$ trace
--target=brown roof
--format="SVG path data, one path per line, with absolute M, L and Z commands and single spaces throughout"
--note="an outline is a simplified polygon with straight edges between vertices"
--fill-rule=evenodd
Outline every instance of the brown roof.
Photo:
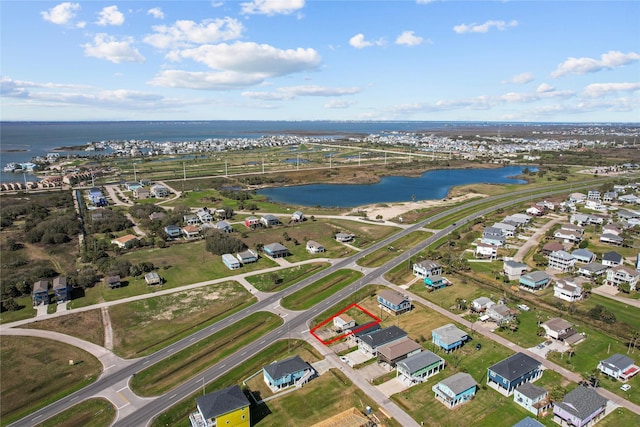
M 552 330 L 557 332 L 565 330 L 571 327 L 572 325 L 571 323 L 566 320 L 559 318 L 553 318 L 543 323 L 545 324 L 548 328 Z
M 313 425 L 312 427 L 365 427 L 370 425 L 370 420 L 355 408 L 351 408 Z
M 114 241 L 121 242 L 119 243 L 125 244 L 130 241 L 137 240 L 137 238 L 135 235 L 130 234 L 114 239 Z
M 378 296 L 391 303 L 395 305 L 400 305 L 403 301 L 407 299 L 405 296 L 398 292 L 394 290 L 388 289 L 384 289 L 379 292 L 378 291 Z
M 405 337 L 405 338 L 399 341 L 379 348 L 378 352 L 388 360 L 392 361 L 402 356 L 405 356 L 409 353 L 415 352 L 417 350 L 421 350 L 421 346 L 417 343 L 409 338 Z
M 555 251 L 564 250 L 564 246 L 561 243 L 557 242 L 549 242 L 543 246 L 543 251 L 549 251 L 553 252 Z

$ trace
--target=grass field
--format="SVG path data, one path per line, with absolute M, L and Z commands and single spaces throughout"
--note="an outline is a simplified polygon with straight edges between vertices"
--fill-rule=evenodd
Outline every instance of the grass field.
M 109 308 L 113 331 L 114 352 L 126 358 L 143 356 L 168 345 L 189 334 L 256 302 L 256 300 L 237 282 L 230 281 L 167 295 L 116 305 Z
M 116 409 L 108 400 L 101 398 L 92 398 L 84 401 L 45 421 L 35 426 L 38 427 L 74 427 L 78 426 L 87 427 L 107 427 L 111 425 L 115 419 L 116 415 Z
M 0 395 L 0 425 L 6 425 L 79 389 L 94 381 L 102 371 L 102 365 L 96 358 L 81 349 L 55 341 L 33 337 L 3 336 L 0 342 L 0 381 L 2 388 Z M 68 364 L 70 360 L 74 361 L 73 365 Z
M 164 393 L 214 364 L 268 332 L 283 324 L 282 318 L 271 313 L 257 312 L 244 319 L 204 340 L 198 342 L 179 352 L 173 354 L 168 358 L 138 373 L 130 382 L 131 390 L 141 396 L 155 396 Z
M 102 320 L 102 315 L 99 309 L 74 313 L 60 317 L 42 320 L 30 323 L 21 327 L 46 330 L 58 332 L 85 340 L 104 347 L 104 328 Z
M 263 292 L 276 292 L 284 289 L 330 266 L 329 263 L 319 263 L 305 264 L 279 270 L 277 272 L 258 274 L 251 276 L 247 276 L 246 280 L 259 290 Z
M 285 297 L 281 301 L 282 307 L 292 310 L 304 310 L 311 307 L 347 286 L 363 276 L 361 272 L 343 269 L 336 271 L 321 279 Z
M 432 235 L 432 233 L 421 231 L 416 231 L 393 242 L 393 246 L 389 246 L 378 250 L 358 260 L 356 264 L 366 267 L 378 267 L 395 258 L 405 251 L 412 248 L 425 239 Z

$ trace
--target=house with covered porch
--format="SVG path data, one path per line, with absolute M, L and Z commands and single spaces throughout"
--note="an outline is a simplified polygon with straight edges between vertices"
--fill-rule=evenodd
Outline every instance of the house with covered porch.
M 234 385 L 227 388 L 211 393 L 200 396 L 196 398 L 197 411 L 192 413 L 189 418 L 192 427 L 221 427 L 225 426 L 246 427 L 250 427 L 250 402 L 238 385 Z
M 377 301 L 380 307 L 387 312 L 394 315 L 398 315 L 411 310 L 411 302 L 409 298 L 401 293 L 391 289 L 383 289 L 377 293 Z
M 285 257 L 289 255 L 289 251 L 287 247 L 279 243 L 271 243 L 263 247 L 264 253 L 268 256 L 273 259 L 278 258 Z
M 280 361 L 275 362 L 263 368 L 263 377 L 265 382 L 273 392 L 281 390 L 295 385 L 299 387 L 312 378 L 315 374 L 315 370 L 306 362 L 302 360 L 300 356 L 296 355 Z
M 558 402 L 554 402 L 553 413 L 553 420 L 562 427 L 590 427 L 605 416 L 607 404 L 608 400 L 600 395 L 595 389 L 583 386 L 579 386 L 565 395 L 562 401 Z
M 383 346 L 378 349 L 378 363 L 385 363 L 394 368 L 397 364 L 397 363 L 413 355 L 420 353 L 422 350 L 422 346 L 406 336 L 405 338 L 394 343 Z
M 620 354 L 614 354 L 608 358 L 599 362 L 598 368 L 601 372 L 610 377 L 622 381 L 626 381 L 640 372 L 640 367 L 638 367 L 630 357 Z
M 435 394 L 435 398 L 438 400 L 450 409 L 456 407 L 473 399 L 477 390 L 477 383 L 470 374 L 463 372 L 459 372 L 441 381 L 432 387 L 432 390 Z
M 430 351 L 424 350 L 397 363 L 396 366 L 396 377 L 401 379 L 402 381 L 411 385 L 421 383 L 442 370 L 445 366 L 445 362 L 441 357 Z
M 460 348 L 469 338 L 468 334 L 464 331 L 460 329 L 453 324 L 448 324 L 432 330 L 432 342 L 447 352 Z
M 526 354 L 519 352 L 495 364 L 488 368 L 487 381 L 487 385 L 506 396 L 511 396 L 516 388 L 522 384 L 536 381 L 542 374 L 541 363 Z

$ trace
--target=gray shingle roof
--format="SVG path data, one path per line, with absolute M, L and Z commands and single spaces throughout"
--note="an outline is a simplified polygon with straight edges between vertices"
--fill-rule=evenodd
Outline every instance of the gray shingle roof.
M 509 381 L 512 381 L 527 373 L 540 368 L 540 363 L 531 357 L 523 353 L 517 353 L 490 367 L 489 369 Z
M 536 420 L 530 417 L 526 417 L 517 423 L 512 426 L 513 427 L 543 427 L 545 426 Z
M 439 361 L 444 360 L 432 352 L 427 350 L 423 350 L 422 352 L 416 354 L 409 357 L 398 363 L 398 365 L 401 365 L 405 367 L 409 373 L 413 373 L 423 368 L 431 365 Z
M 546 272 L 542 271 L 534 271 L 521 276 L 521 279 L 529 280 L 533 282 L 536 282 L 541 281 L 546 279 L 550 279 L 550 277 Z
M 528 382 L 523 384 L 516 388 L 516 392 L 517 391 L 528 398 L 533 400 L 541 396 L 544 396 L 547 392 L 545 388 L 534 385 L 533 383 Z
M 233 385 L 233 386 L 202 396 L 196 398 L 196 402 L 199 409 L 206 419 L 211 419 L 228 413 L 251 404 L 238 385 Z
M 583 420 L 590 416 L 607 404 L 607 399 L 599 395 L 594 389 L 582 386 L 579 386 L 570 392 L 564 397 L 562 402 L 556 402 L 555 404 L 566 411 L 582 420 Z
M 310 368 L 309 364 L 304 361 L 297 355 L 278 362 L 273 363 L 264 367 L 264 369 L 269 375 L 269 376 L 275 380 L 297 372 L 303 371 Z
M 622 354 L 615 354 L 602 361 L 601 363 L 609 365 L 612 367 L 622 370 L 634 364 L 634 361 L 630 358 Z
M 387 328 L 372 332 L 368 334 L 361 337 L 361 340 L 372 348 L 376 348 L 380 346 L 398 339 L 407 336 L 407 332 L 394 325 Z
M 477 386 L 477 384 L 473 377 L 469 373 L 459 372 L 441 381 L 440 384 L 447 386 L 453 393 L 458 394 L 467 390 L 472 387 Z
M 448 345 L 455 343 L 468 337 L 467 333 L 461 330 L 452 324 L 447 324 L 439 328 L 434 329 L 431 333 L 438 336 L 442 342 Z
M 404 301 L 409 299 L 404 295 L 394 290 L 388 289 L 384 289 L 378 292 L 378 296 L 394 305 L 398 306 Z

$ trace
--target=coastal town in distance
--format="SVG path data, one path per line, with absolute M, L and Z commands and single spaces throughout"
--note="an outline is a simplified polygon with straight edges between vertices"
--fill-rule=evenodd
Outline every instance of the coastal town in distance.
M 155 123 L 138 124 L 135 135 L 24 149 L 3 145 L 4 168 L 0 194 L 1 300 L 0 327 L 1 425 L 190 426 L 506 426 L 610 426 L 640 424 L 640 144 L 640 125 L 632 123 L 398 123 L 282 122 L 271 130 L 266 123 L 250 135 L 220 136 L 210 130 L 197 137 L 155 138 L 144 135 Z

